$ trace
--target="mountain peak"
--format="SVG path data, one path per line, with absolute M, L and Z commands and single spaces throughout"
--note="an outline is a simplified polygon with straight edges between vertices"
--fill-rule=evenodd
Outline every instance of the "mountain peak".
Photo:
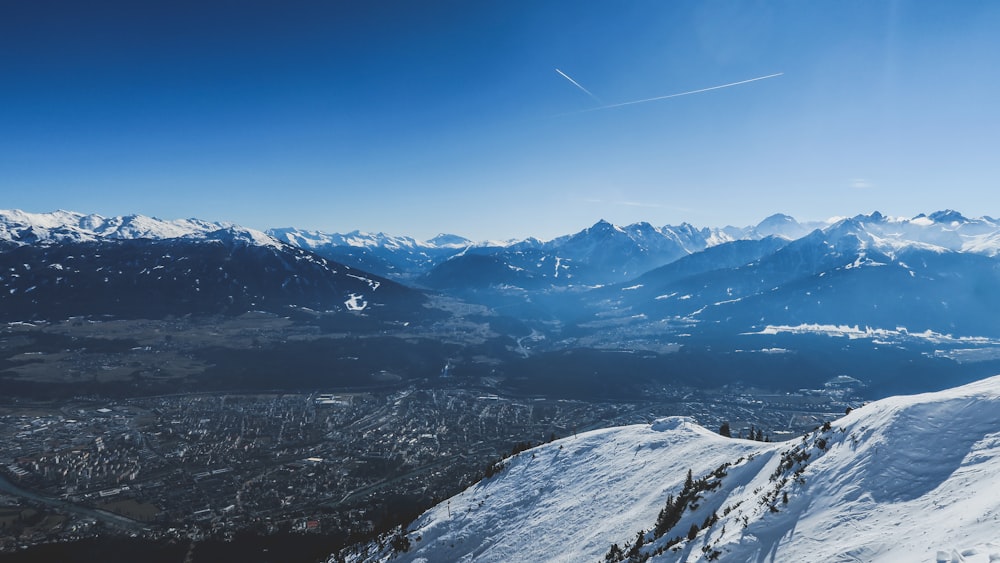
M 960 213 L 953 210 L 948 209 L 946 210 L 938 211 L 931 214 L 927 217 L 937 223 L 966 223 L 970 221 Z
M 613 224 L 602 218 L 592 226 L 577 234 L 580 235 L 594 235 L 594 234 L 607 236 L 616 232 L 620 233 L 624 233 L 623 229 Z
M 786 214 L 780 213 L 776 213 L 767 217 L 758 224 L 761 225 L 776 223 L 782 223 L 797 222 L 793 217 Z
M 859 225 L 875 223 L 883 223 L 887 221 L 887 218 L 878 211 L 874 211 L 870 214 L 859 214 L 849 218 L 846 220 Z
M 792 217 L 781 213 L 777 213 L 766 218 L 762 221 L 753 229 L 760 237 L 773 236 L 778 236 L 789 239 L 796 239 L 808 233 L 810 229 L 802 225 Z
M 474 244 L 470 240 L 464 237 L 457 235 L 445 233 L 441 233 L 426 241 L 429 243 L 437 247 L 465 247 Z

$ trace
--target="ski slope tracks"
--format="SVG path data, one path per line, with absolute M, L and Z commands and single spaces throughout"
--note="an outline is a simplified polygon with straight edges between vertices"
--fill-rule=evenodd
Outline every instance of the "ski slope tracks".
M 657 562 L 730 561 L 869 561 L 1000 562 L 1000 380 L 999 376 L 942 392 L 889 398 L 867 405 L 794 441 L 767 443 L 725 438 L 682 417 L 665 418 L 652 424 L 605 429 L 555 441 L 506 459 L 502 471 L 426 512 L 404 531 L 409 550 L 399 553 L 389 540 L 345 554 L 350 561 L 653 561 Z

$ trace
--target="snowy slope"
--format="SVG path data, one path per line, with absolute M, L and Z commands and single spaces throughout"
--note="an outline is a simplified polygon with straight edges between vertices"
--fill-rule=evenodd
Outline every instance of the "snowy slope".
M 275 246 L 279 244 L 275 239 L 260 231 L 240 227 L 224 222 L 209 222 L 196 219 L 165 220 L 139 215 L 118 216 L 107 218 L 93 214 L 86 215 L 81 213 L 62 210 L 48 213 L 30 213 L 19 210 L 0 210 L 0 241 L 8 241 L 18 244 L 27 244 L 73 242 L 92 242 L 106 239 L 121 240 L 147 239 L 156 240 L 180 238 L 207 239 L 237 238 L 248 244 L 260 246 Z
M 946 250 L 996 256 L 1000 253 L 1000 222 L 990 217 L 971 219 L 951 210 L 945 210 L 926 215 L 921 214 L 911 219 L 884 216 L 877 212 L 845 219 L 827 228 L 827 232 L 857 233 L 876 249 L 889 253 L 907 248 L 916 248 Z
M 345 234 L 289 228 L 268 229 L 268 234 L 291 244 L 313 250 L 325 247 L 345 246 L 360 248 L 383 248 L 397 250 L 405 249 L 410 251 L 446 248 L 460 250 L 473 244 L 472 241 L 453 235 L 442 234 L 428 241 L 420 241 L 408 236 L 395 236 L 382 233 L 369 233 L 356 230 Z
M 646 425 L 599 430 L 547 444 L 509 459 L 505 470 L 428 511 L 408 527 L 411 549 L 399 555 L 373 545 L 355 561 L 602 561 L 613 543 L 642 561 L 949 561 L 984 562 L 1000 560 L 1000 376 L 942 392 L 886 399 L 865 406 L 797 441 L 769 444 L 722 437 L 683 418 L 670 418 Z M 670 528 L 652 533 L 669 496 L 684 499 Z M 688 469 L 694 475 L 694 488 L 684 488 Z

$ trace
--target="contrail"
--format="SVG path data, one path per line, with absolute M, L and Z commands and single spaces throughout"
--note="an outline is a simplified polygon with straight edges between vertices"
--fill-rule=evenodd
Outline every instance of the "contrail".
M 578 88 L 584 92 L 593 99 L 599 103 L 604 103 L 596 96 L 573 79 L 569 76 L 557 68 L 554 70 L 559 74 L 565 78 Z
M 678 97 L 720 89 L 762 80 L 782 76 L 784 72 L 773 74 L 749 79 L 731 83 L 695 90 L 679 93 L 651 98 L 606 105 L 589 109 L 581 110 L 577 113 L 596 111 L 649 102 Z

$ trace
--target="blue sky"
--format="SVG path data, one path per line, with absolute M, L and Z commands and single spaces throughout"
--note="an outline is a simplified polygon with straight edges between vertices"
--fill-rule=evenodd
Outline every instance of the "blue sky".
M 603 218 L 621 224 L 644 220 L 659 225 L 689 222 L 699 226 L 748 225 L 779 211 L 807 221 L 872 211 L 908 216 L 950 207 L 971 215 L 1000 215 L 1000 33 L 999 2 L 493 1 L 484 2 L 118 1 L 30 1 L 0 5 L 0 207 L 38 212 L 65 209 L 109 215 L 140 213 L 168 219 L 186 217 L 231 221 L 259 229 L 288 226 L 343 232 L 355 229 L 428 237 L 447 231 L 474 238 L 550 237 L 577 231 Z M 597 102 L 558 74 L 559 68 L 607 104 L 657 97 L 783 72 L 779 77 L 681 97 L 596 111 Z

